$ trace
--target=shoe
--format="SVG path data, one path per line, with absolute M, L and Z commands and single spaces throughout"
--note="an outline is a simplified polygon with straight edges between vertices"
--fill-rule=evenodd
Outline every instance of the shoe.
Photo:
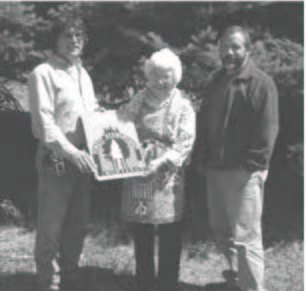
M 224 270 L 222 273 L 223 278 L 226 280 L 226 283 L 235 285 L 236 284 L 238 279 L 238 275 L 237 272 L 236 272 L 232 270 Z
M 60 291 L 59 282 L 59 275 L 57 274 L 55 274 L 52 279 L 52 282 L 46 283 L 44 283 L 37 281 L 34 282 L 34 286 L 33 286 L 34 291 Z
M 154 291 L 158 290 L 158 285 L 156 280 L 152 280 L 152 282 L 146 282 L 145 284 L 141 284 L 136 278 L 134 280 L 125 286 L 123 286 L 124 291 Z
M 54 284 L 46 285 L 42 285 L 36 284 L 34 288 L 34 291 L 61 291 L 61 290 L 58 285 L 52 285 Z

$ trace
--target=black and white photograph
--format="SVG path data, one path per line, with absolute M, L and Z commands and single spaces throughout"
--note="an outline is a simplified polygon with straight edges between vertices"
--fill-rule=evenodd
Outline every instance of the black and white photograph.
M 0 291 L 304 291 L 304 1 L 0 1 Z

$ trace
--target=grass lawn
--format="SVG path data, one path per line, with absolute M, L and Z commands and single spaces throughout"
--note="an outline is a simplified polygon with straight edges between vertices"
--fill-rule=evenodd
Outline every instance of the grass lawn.
M 95 286 L 93 290 L 122 290 L 127 286 L 135 269 L 135 264 L 133 256 L 133 244 L 129 243 L 108 244 L 108 238 L 105 231 L 96 231 L 95 235 L 87 235 L 80 263 L 91 287 Z M 35 231 L 28 230 L 12 225 L 2 225 L 0 231 L 0 267 L 2 275 L 0 279 L 0 290 L 7 291 L 31 290 L 31 283 L 34 278 L 35 266 L 33 259 L 33 254 Z M 268 291 L 301 291 L 304 287 L 304 270 L 303 266 L 304 248 L 303 240 L 296 238 L 289 242 L 280 241 L 266 249 L 266 286 Z M 181 287 L 185 290 L 205 290 L 209 283 L 221 284 L 224 280 L 221 274 L 227 267 L 225 260 L 216 250 L 212 242 L 205 242 L 191 246 L 186 243 L 182 254 L 180 275 Z M 223 290 L 222 289 L 208 289 L 210 290 Z
M 265 210 L 263 220 L 266 269 L 265 273 L 266 291 L 304 291 L 304 240 L 303 235 L 304 231 L 303 222 L 303 186 L 298 186 L 295 190 L 296 180 L 290 180 L 286 172 L 283 176 L 277 176 L 277 180 L 272 184 L 278 186 L 266 192 Z M 96 223 L 93 231 L 87 236 L 80 263 L 88 280 L 88 286 L 96 290 L 106 291 L 123 290 L 128 286 L 135 269 L 132 242 L 126 243 L 119 242 L 110 238 L 105 230 Z M 35 276 L 35 266 L 33 258 L 35 231 L 15 226 L 11 224 L 2 224 L 0 228 L 0 291 L 15 291 L 32 290 L 31 284 Z M 204 242 L 193 244 L 185 243 L 181 260 L 180 279 L 182 290 L 226 290 L 221 287 L 223 282 L 222 271 L 228 268 L 225 260 L 217 251 L 214 245 L 209 239 Z M 24 110 L 28 110 L 27 94 L 25 84 L 19 88 L 12 82 L 7 85 L 21 104 Z M 211 283 L 215 283 L 215 288 L 209 288 Z M 296 203 L 294 197 L 299 197 Z M 201 209 L 204 214 L 205 209 Z

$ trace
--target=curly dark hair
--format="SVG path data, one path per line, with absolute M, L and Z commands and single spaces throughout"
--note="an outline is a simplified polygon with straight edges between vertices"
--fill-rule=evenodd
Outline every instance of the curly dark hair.
M 71 17 L 64 20 L 57 20 L 53 26 L 50 34 L 48 37 L 48 47 L 53 50 L 56 50 L 57 46 L 58 39 L 61 34 L 71 29 L 72 28 L 76 31 L 80 32 L 83 36 L 85 41 L 86 39 L 86 29 L 85 25 L 83 21 L 80 17 Z

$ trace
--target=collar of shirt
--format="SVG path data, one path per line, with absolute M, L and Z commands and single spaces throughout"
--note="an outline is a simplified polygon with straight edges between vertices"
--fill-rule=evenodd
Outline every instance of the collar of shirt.
M 55 53 L 51 53 L 48 57 L 48 61 L 57 67 L 63 69 L 63 70 L 67 70 L 76 66 L 76 67 L 80 67 L 82 66 L 82 62 L 80 58 L 79 58 L 72 64 L 67 61 L 67 60 Z
M 161 102 L 157 100 L 156 102 L 153 98 L 152 100 L 152 93 L 148 90 L 146 90 L 146 93 L 144 101 L 146 105 L 148 105 L 150 107 L 156 108 L 154 109 L 160 108 L 168 104 L 170 104 L 173 97 L 177 92 L 178 89 L 176 88 L 175 87 L 166 99 L 161 101 Z M 152 101 L 153 100 L 155 101 Z
M 235 78 L 235 79 L 240 80 L 245 80 L 249 79 L 252 75 L 253 70 L 254 66 L 254 65 L 253 61 L 249 58 L 247 61 L 247 63 L 245 65 Z

